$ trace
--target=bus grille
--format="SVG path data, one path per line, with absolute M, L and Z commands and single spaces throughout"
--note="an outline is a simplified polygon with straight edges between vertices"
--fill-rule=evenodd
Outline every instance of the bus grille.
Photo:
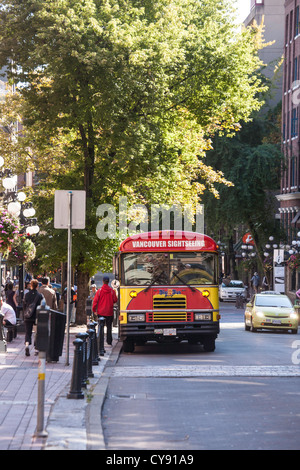
M 186 311 L 175 311 L 171 312 L 166 310 L 186 309 L 187 306 L 186 297 L 181 295 L 175 295 L 171 297 L 161 296 L 158 295 L 153 297 L 153 312 L 149 312 L 147 320 L 150 322 L 166 322 L 175 321 L 182 322 L 191 321 L 192 317 L 191 313 L 187 313 Z
M 160 296 L 154 296 L 153 299 L 153 309 L 185 309 L 186 307 L 186 298 L 185 296 L 181 296 L 177 295 L 179 296 L 168 297 Z
M 147 313 L 147 321 L 150 322 L 187 322 L 192 321 L 192 313 L 190 312 L 161 312 L 153 311 L 155 312 L 151 312 Z

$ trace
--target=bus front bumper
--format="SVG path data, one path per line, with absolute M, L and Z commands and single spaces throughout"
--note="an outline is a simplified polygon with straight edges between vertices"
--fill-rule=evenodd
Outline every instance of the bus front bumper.
M 195 340 L 204 336 L 217 337 L 220 331 L 219 322 L 217 321 L 205 321 L 201 322 L 177 323 L 169 323 L 165 324 L 161 322 L 148 324 L 142 323 L 119 324 L 119 339 L 122 341 L 129 339 L 136 341 L 140 340 L 147 341 L 159 341 L 164 339 L 185 340 Z

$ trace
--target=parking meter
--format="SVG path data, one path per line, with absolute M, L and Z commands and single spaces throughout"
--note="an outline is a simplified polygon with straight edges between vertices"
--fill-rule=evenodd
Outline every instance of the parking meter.
M 46 352 L 48 348 L 48 345 L 50 333 L 50 307 L 46 305 L 45 299 L 43 300 L 40 306 L 37 307 L 37 323 L 36 346 L 36 350 Z

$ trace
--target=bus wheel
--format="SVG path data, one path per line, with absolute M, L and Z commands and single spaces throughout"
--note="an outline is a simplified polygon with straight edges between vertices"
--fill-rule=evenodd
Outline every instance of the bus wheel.
M 204 351 L 209 352 L 213 352 L 215 349 L 215 339 L 213 338 L 208 338 L 204 340 L 203 341 L 203 345 Z
M 129 353 L 135 352 L 134 351 L 134 342 L 131 340 L 127 339 L 123 341 L 123 351 Z

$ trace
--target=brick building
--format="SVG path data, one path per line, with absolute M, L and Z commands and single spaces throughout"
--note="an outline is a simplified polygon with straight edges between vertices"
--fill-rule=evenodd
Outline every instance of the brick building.
M 280 202 L 280 211 L 282 225 L 288 235 L 289 242 L 295 239 L 297 233 L 300 229 L 300 150 L 299 143 L 300 89 L 300 0 L 285 0 L 285 30 L 284 61 L 283 87 L 282 104 L 282 136 L 283 142 L 282 147 L 285 163 L 282 173 L 281 184 L 281 192 L 277 197 Z

